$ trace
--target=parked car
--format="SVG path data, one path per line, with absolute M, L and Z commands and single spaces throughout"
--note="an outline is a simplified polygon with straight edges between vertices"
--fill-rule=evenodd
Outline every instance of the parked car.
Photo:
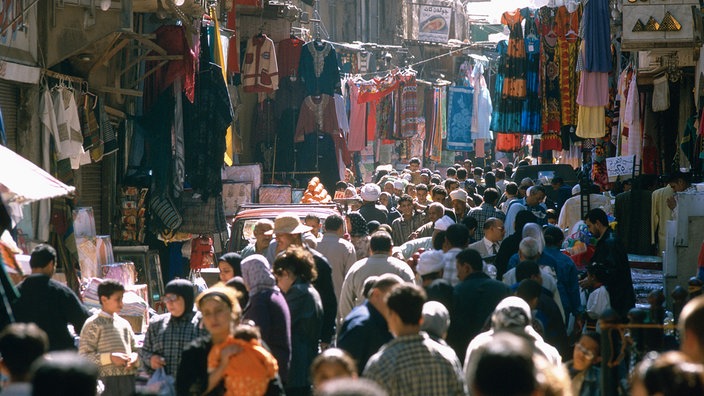
M 520 185 L 521 180 L 527 177 L 533 180 L 536 185 L 541 184 L 546 186 L 546 195 L 551 201 L 556 201 L 556 192 L 549 186 L 554 177 L 561 177 L 566 185 L 573 186 L 579 183 L 577 173 L 572 166 L 565 164 L 542 164 L 517 167 L 513 176 L 513 181 Z
M 302 222 L 307 215 L 311 214 L 320 218 L 321 226 L 327 217 L 333 214 L 341 215 L 344 219 L 344 214 L 339 205 L 335 203 L 327 204 L 244 204 L 239 207 L 232 222 L 231 235 L 231 241 L 228 245 L 230 251 L 240 251 L 246 246 L 253 237 L 253 228 L 257 221 L 261 219 L 269 219 L 273 221 L 278 215 L 286 213 L 292 213 L 297 215 Z

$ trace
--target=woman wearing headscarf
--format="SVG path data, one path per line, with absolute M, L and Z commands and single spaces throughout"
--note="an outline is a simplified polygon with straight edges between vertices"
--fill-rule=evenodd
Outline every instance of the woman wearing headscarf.
M 235 345 L 223 346 L 233 335 L 240 318 L 241 310 L 236 297 L 236 292 L 233 288 L 225 287 L 213 287 L 199 295 L 196 304 L 202 315 L 202 321 L 209 334 L 196 339 L 184 349 L 176 378 L 176 393 L 180 396 L 221 396 L 226 394 L 225 378 L 230 358 L 242 352 L 242 347 Z M 269 382 L 265 395 L 281 395 L 282 390 L 278 376 Z M 219 347 L 213 350 L 219 353 L 218 366 L 212 369 L 208 368 L 209 354 L 215 345 Z
M 259 327 L 262 339 L 277 360 L 278 364 L 280 377 L 284 379 L 288 378 L 288 371 L 291 354 L 291 318 L 286 300 L 276 284 L 276 280 L 265 257 L 257 253 L 244 259 L 241 264 L 243 282 L 249 293 L 249 301 L 243 311 L 243 319 L 251 320 Z
M 225 254 L 218 259 L 219 276 L 220 282 L 225 285 L 228 281 L 237 276 L 241 276 L 242 273 L 241 268 L 241 264 L 242 258 L 239 254 L 230 252 Z
M 368 230 L 367 222 L 361 214 L 357 212 L 351 212 L 346 216 L 348 230 L 351 238 L 350 241 L 355 248 L 357 261 L 369 256 L 369 250 L 370 236 Z
M 181 351 L 196 338 L 206 333 L 200 326 L 200 314 L 194 311 L 194 285 L 187 280 L 177 279 L 171 281 L 166 285 L 164 299 L 168 312 L 151 318 L 140 355 L 144 366 L 152 371 L 163 367 L 167 375 L 176 376 L 181 357 Z
M 286 394 L 290 396 L 307 396 L 311 394 L 310 367 L 313 360 L 318 354 L 323 322 L 323 308 L 320 296 L 311 283 L 318 277 L 312 254 L 304 248 L 297 246 L 291 246 L 275 259 L 273 267 L 278 286 L 286 299 L 291 316 L 291 343 L 292 347 L 291 362 L 288 379 L 286 386 Z

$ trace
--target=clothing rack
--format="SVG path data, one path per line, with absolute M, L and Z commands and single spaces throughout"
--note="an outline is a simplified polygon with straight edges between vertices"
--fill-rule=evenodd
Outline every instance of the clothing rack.
M 83 84 L 88 82 L 82 78 L 67 75 L 59 73 L 46 69 L 42 69 L 41 72 L 44 76 L 58 80 L 63 81 L 67 81 L 78 84 Z

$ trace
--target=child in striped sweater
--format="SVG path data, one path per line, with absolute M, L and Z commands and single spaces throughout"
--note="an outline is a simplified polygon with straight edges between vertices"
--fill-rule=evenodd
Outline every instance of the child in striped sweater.
M 106 280 L 99 285 L 97 290 L 102 309 L 87 320 L 81 332 L 80 337 L 79 353 L 89 358 L 99 367 L 101 380 L 106 388 L 101 396 L 116 396 L 131 395 L 135 394 L 135 375 L 139 361 L 136 350 L 135 337 L 129 322 L 117 315 L 121 310 L 123 306 L 122 298 L 125 290 L 123 285 L 113 280 Z

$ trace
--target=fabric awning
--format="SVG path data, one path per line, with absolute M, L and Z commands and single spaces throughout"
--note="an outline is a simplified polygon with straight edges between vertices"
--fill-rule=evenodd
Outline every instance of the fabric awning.
M 33 163 L 6 147 L 0 145 L 0 192 L 4 201 L 8 203 L 24 204 L 39 200 L 69 195 L 75 193 L 75 187 L 66 185 Z

